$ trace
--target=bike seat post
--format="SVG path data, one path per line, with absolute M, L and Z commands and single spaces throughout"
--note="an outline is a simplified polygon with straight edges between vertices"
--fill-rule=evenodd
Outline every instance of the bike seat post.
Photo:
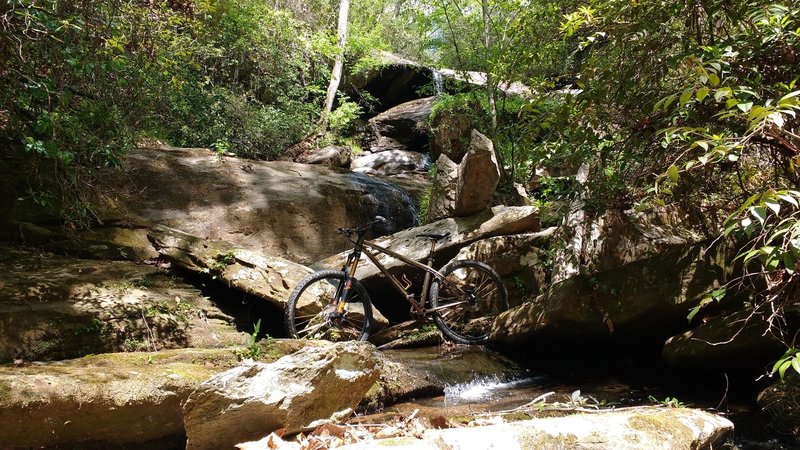
M 428 266 L 432 266 L 432 265 L 434 261 L 434 253 L 436 244 L 436 240 L 431 238 L 430 243 L 430 247 L 427 264 Z

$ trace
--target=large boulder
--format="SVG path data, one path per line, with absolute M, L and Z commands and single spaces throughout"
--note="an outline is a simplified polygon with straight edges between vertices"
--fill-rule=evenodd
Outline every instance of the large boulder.
M 342 241 L 335 231 L 335 226 L 352 226 L 380 214 L 390 220 L 383 231 L 389 233 L 415 225 L 416 219 L 415 206 L 406 192 L 398 187 L 367 176 L 328 166 L 302 164 L 283 161 L 252 161 L 218 155 L 206 149 L 167 148 L 140 148 L 128 153 L 124 161 L 127 176 L 119 181 L 120 187 L 128 192 L 110 210 L 102 213 L 104 218 L 114 218 L 136 223 L 160 224 L 178 229 L 203 238 L 226 240 L 259 253 L 283 257 L 301 263 L 317 260 L 340 251 Z
M 499 206 L 469 217 L 450 218 L 406 230 L 375 240 L 376 244 L 416 261 L 425 262 L 430 248 L 430 241 L 419 237 L 420 233 L 439 232 L 450 232 L 449 236 L 439 241 L 436 246 L 435 258 L 439 267 L 453 258 L 459 250 L 473 242 L 493 236 L 539 231 L 538 210 L 534 207 L 508 207 Z M 391 320 L 404 320 L 408 314 L 409 306 L 402 296 L 397 292 L 372 262 L 362 255 L 356 275 L 366 287 L 371 296 L 374 305 Z M 389 272 L 398 277 L 407 279 L 417 286 L 421 286 L 422 275 L 419 271 L 398 260 L 387 255 L 379 255 L 378 260 Z M 323 260 L 313 265 L 314 268 L 340 268 L 346 262 L 349 252 L 344 252 Z
M 679 408 L 636 408 L 623 411 L 608 411 L 574 414 L 561 417 L 540 418 L 494 425 L 433 430 L 424 432 L 421 438 L 410 437 L 365 441 L 341 447 L 348 450 L 387 448 L 411 450 L 438 450 L 442 449 L 463 450 L 482 448 L 532 449 L 566 449 L 597 450 L 614 449 L 627 450 L 650 449 L 690 450 L 713 448 L 733 430 L 733 424 L 726 418 L 697 409 Z
M 402 174 L 410 172 L 415 172 L 419 173 L 427 171 L 429 164 L 429 160 L 427 154 L 404 150 L 388 150 L 377 153 L 371 153 L 360 156 L 352 161 L 351 168 L 354 172 L 385 176 Z
M 469 259 L 476 260 L 489 264 L 504 280 L 508 291 L 510 306 L 517 306 L 524 298 L 534 296 L 546 288 L 549 284 L 550 272 L 549 249 L 552 243 L 556 228 L 552 227 L 539 232 L 527 233 L 492 237 L 477 241 L 461 249 L 454 260 Z
M 403 103 L 420 98 L 418 91 L 422 88 L 432 85 L 433 75 L 431 70 L 415 62 L 387 52 L 381 52 L 372 56 L 372 64 L 365 70 L 361 70 L 356 73 L 345 73 L 341 88 L 354 99 L 366 92 L 373 98 L 377 100 L 376 108 L 381 111 Z
M 472 130 L 469 147 L 460 163 L 456 163 L 446 155 L 440 155 L 436 163 L 436 173 L 428 205 L 427 216 L 428 222 L 448 217 L 455 217 L 466 216 L 477 213 L 487 208 L 491 201 L 491 197 L 500 179 L 500 170 L 491 140 L 480 133 L 476 130 Z
M 198 387 L 190 396 L 183 408 L 188 450 L 232 448 L 237 443 L 261 438 L 280 428 L 289 433 L 294 433 L 316 420 L 328 418 L 340 411 L 355 408 L 378 378 L 380 355 L 371 343 L 349 342 L 318 348 L 308 348 L 282 358 L 271 364 L 248 362 L 213 377 Z
M 557 283 L 580 273 L 608 270 L 670 250 L 684 248 L 710 238 L 704 225 L 698 218 L 700 214 L 693 214 L 674 206 L 664 207 L 643 211 L 610 209 L 598 216 L 591 215 L 579 203 L 570 208 L 571 213 L 567 215 L 559 232 L 564 244 L 558 246 L 553 257 L 553 282 Z
M 233 318 L 224 313 L 196 288 L 174 279 L 157 267 L 122 261 L 104 261 L 77 259 L 43 253 L 18 250 L 0 246 L 0 364 L 14 359 L 33 360 L 48 360 L 70 358 L 100 352 L 150 350 L 191 346 L 204 347 L 220 347 L 244 343 L 248 337 L 237 330 Z
M 216 278 L 242 292 L 259 297 L 283 309 L 292 290 L 302 279 L 314 271 L 304 266 L 281 258 L 261 255 L 249 250 L 238 247 L 228 241 L 202 239 L 177 230 L 162 226 L 156 226 L 150 232 L 150 238 L 160 254 L 182 268 L 197 273 L 207 274 Z
M 314 151 L 304 157 L 302 162 L 309 164 L 319 164 L 337 167 L 347 167 L 350 165 L 352 157 L 352 151 L 350 147 L 346 146 L 327 146 Z
M 726 260 L 724 251 L 706 252 L 706 244 L 698 244 L 666 252 L 612 269 L 597 273 L 577 275 L 552 285 L 547 292 L 498 316 L 494 324 L 491 339 L 513 345 L 523 345 L 533 339 L 547 338 L 573 341 L 577 343 L 595 345 L 614 340 L 634 343 L 661 342 L 685 327 L 687 314 L 711 288 L 722 283 L 725 278 Z
M 672 367 L 678 369 L 701 369 L 719 371 L 727 371 L 739 369 L 754 368 L 758 370 L 773 361 L 777 360 L 786 349 L 783 340 L 776 336 L 767 322 L 767 312 L 754 311 L 750 308 L 735 312 L 707 318 L 705 322 L 693 329 L 671 337 L 667 340 L 662 351 L 662 357 Z M 786 310 L 781 328 L 788 336 L 792 336 L 800 324 L 800 312 L 796 309 Z
M 367 122 L 365 140 L 368 149 L 372 152 L 381 152 L 393 150 L 427 152 L 428 148 L 430 129 L 428 123 L 435 97 L 426 97 L 401 104 L 375 116 Z
M 446 155 L 452 162 L 460 163 L 469 148 L 471 131 L 475 125 L 473 115 L 477 105 L 465 104 L 454 105 L 447 109 L 436 111 L 431 120 L 431 126 L 433 135 L 430 147 L 430 154 L 433 159 L 438 159 L 440 155 Z
M 761 391 L 756 398 L 758 404 L 762 421 L 769 430 L 780 435 L 785 438 L 792 439 L 796 442 L 800 442 L 800 377 L 792 367 L 786 372 L 783 380 L 777 379 L 769 386 Z

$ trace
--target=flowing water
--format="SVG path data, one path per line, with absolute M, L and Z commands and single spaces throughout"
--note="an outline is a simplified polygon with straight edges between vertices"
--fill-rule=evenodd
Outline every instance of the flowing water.
M 781 442 L 765 430 L 755 411 L 751 393 L 745 389 L 735 391 L 738 381 L 728 380 L 723 383 L 698 384 L 692 377 L 682 378 L 651 362 L 607 360 L 605 365 L 585 359 L 570 363 L 563 360 L 553 361 L 538 361 L 532 365 L 530 359 L 512 361 L 485 349 L 471 347 L 454 349 L 429 348 L 387 352 L 387 357 L 420 367 L 426 367 L 432 375 L 444 383 L 444 394 L 436 397 L 417 399 L 393 405 L 377 415 L 360 418 L 368 422 L 389 421 L 397 417 L 407 417 L 416 411 L 421 417 L 461 417 L 484 413 L 502 413 L 514 411 L 534 401 L 557 402 L 563 407 L 601 408 L 645 405 L 684 406 L 710 409 L 729 418 L 736 426 L 733 445 L 727 447 L 745 450 L 766 449 L 793 449 L 799 447 L 789 442 Z M 479 363 L 490 358 L 491 364 Z M 460 360 L 462 364 L 455 366 L 453 362 Z

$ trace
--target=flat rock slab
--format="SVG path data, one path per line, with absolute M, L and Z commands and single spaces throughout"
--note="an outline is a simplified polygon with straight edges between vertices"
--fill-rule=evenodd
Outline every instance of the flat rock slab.
M 115 445 L 140 443 L 173 437 L 178 439 L 184 432 L 180 405 L 199 384 L 214 374 L 236 364 L 236 358 L 230 350 L 173 350 L 151 354 L 137 353 L 109 354 L 25 367 L 0 367 L 0 448 L 9 450 L 34 448 L 64 444 L 80 445 L 103 442 Z
M 495 448 L 507 450 L 525 449 L 636 450 L 642 449 L 689 450 L 709 448 L 733 430 L 733 424 L 725 418 L 695 409 L 637 408 L 630 410 L 575 414 L 563 417 L 543 418 L 493 425 L 426 431 L 420 439 L 410 437 L 367 441 L 341 447 L 346 450 L 385 448 L 424 450 L 466 450 Z
M 236 352 L 244 350 L 240 347 L 227 349 L 178 349 L 155 352 L 111 353 L 49 363 L 36 363 L 21 367 L 0 367 L 0 449 L 11 450 L 59 446 L 63 448 L 102 448 L 140 444 L 153 441 L 161 442 L 146 448 L 182 448 L 185 438 L 181 407 L 192 392 L 203 382 L 215 374 L 230 369 L 240 363 Z M 260 343 L 262 361 L 272 361 L 308 346 L 329 345 L 325 343 L 291 340 L 274 340 Z
M 224 313 L 194 287 L 174 279 L 157 267 L 122 261 L 102 261 L 71 258 L 46 253 L 25 251 L 0 246 L 0 363 L 17 358 L 27 360 L 51 360 L 77 357 L 92 353 L 119 351 L 154 350 L 191 346 L 216 347 L 245 344 L 247 335 L 237 331 L 233 318 Z
M 165 148 L 139 148 L 128 153 L 124 160 L 127 178 L 120 180 L 120 186 L 129 192 L 103 213 L 104 217 L 140 223 L 166 225 L 204 238 L 226 240 L 262 254 L 280 256 L 297 262 L 311 262 L 340 251 L 342 241 L 335 231 L 335 226 L 352 226 L 380 214 L 390 220 L 384 232 L 389 233 L 415 225 L 415 206 L 406 192 L 397 187 L 364 175 L 333 167 L 278 161 L 253 161 L 218 155 L 207 149 Z
M 447 232 L 451 234 L 437 243 L 435 256 L 438 267 L 442 266 L 456 255 L 460 249 L 478 240 L 494 236 L 524 233 L 539 230 L 538 209 L 530 206 L 516 207 L 497 206 L 482 213 L 466 217 L 444 219 L 425 225 L 401 231 L 389 236 L 374 240 L 376 244 L 416 261 L 426 261 L 431 241 L 417 236 L 422 233 L 439 232 Z M 377 267 L 363 255 L 356 274 L 367 289 L 375 306 L 387 317 L 394 320 L 404 320 L 409 306 L 397 292 L 381 274 Z M 400 277 L 405 276 L 416 285 L 421 286 L 421 271 L 411 268 L 401 261 L 387 255 L 379 255 L 378 260 L 394 275 Z M 338 254 L 314 264 L 313 268 L 342 268 L 350 251 Z

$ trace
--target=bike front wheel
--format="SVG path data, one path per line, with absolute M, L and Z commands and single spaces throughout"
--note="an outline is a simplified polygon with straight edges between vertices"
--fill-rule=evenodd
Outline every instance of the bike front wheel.
M 446 265 L 440 272 L 444 278 L 434 280 L 430 288 L 429 297 L 434 311 L 433 320 L 445 336 L 455 342 L 466 344 L 479 344 L 487 341 L 495 316 L 508 309 L 507 292 L 499 276 L 494 269 L 482 262 L 470 260 L 459 260 Z
M 325 270 L 308 275 L 303 279 L 291 293 L 285 309 L 285 325 L 290 337 L 302 339 L 320 339 L 332 341 L 366 340 L 369 335 L 369 330 L 372 319 L 372 313 L 370 299 L 364 287 L 356 279 L 351 278 L 351 286 L 344 299 L 346 279 L 344 271 Z M 340 301 L 344 301 L 343 309 L 339 308 Z

